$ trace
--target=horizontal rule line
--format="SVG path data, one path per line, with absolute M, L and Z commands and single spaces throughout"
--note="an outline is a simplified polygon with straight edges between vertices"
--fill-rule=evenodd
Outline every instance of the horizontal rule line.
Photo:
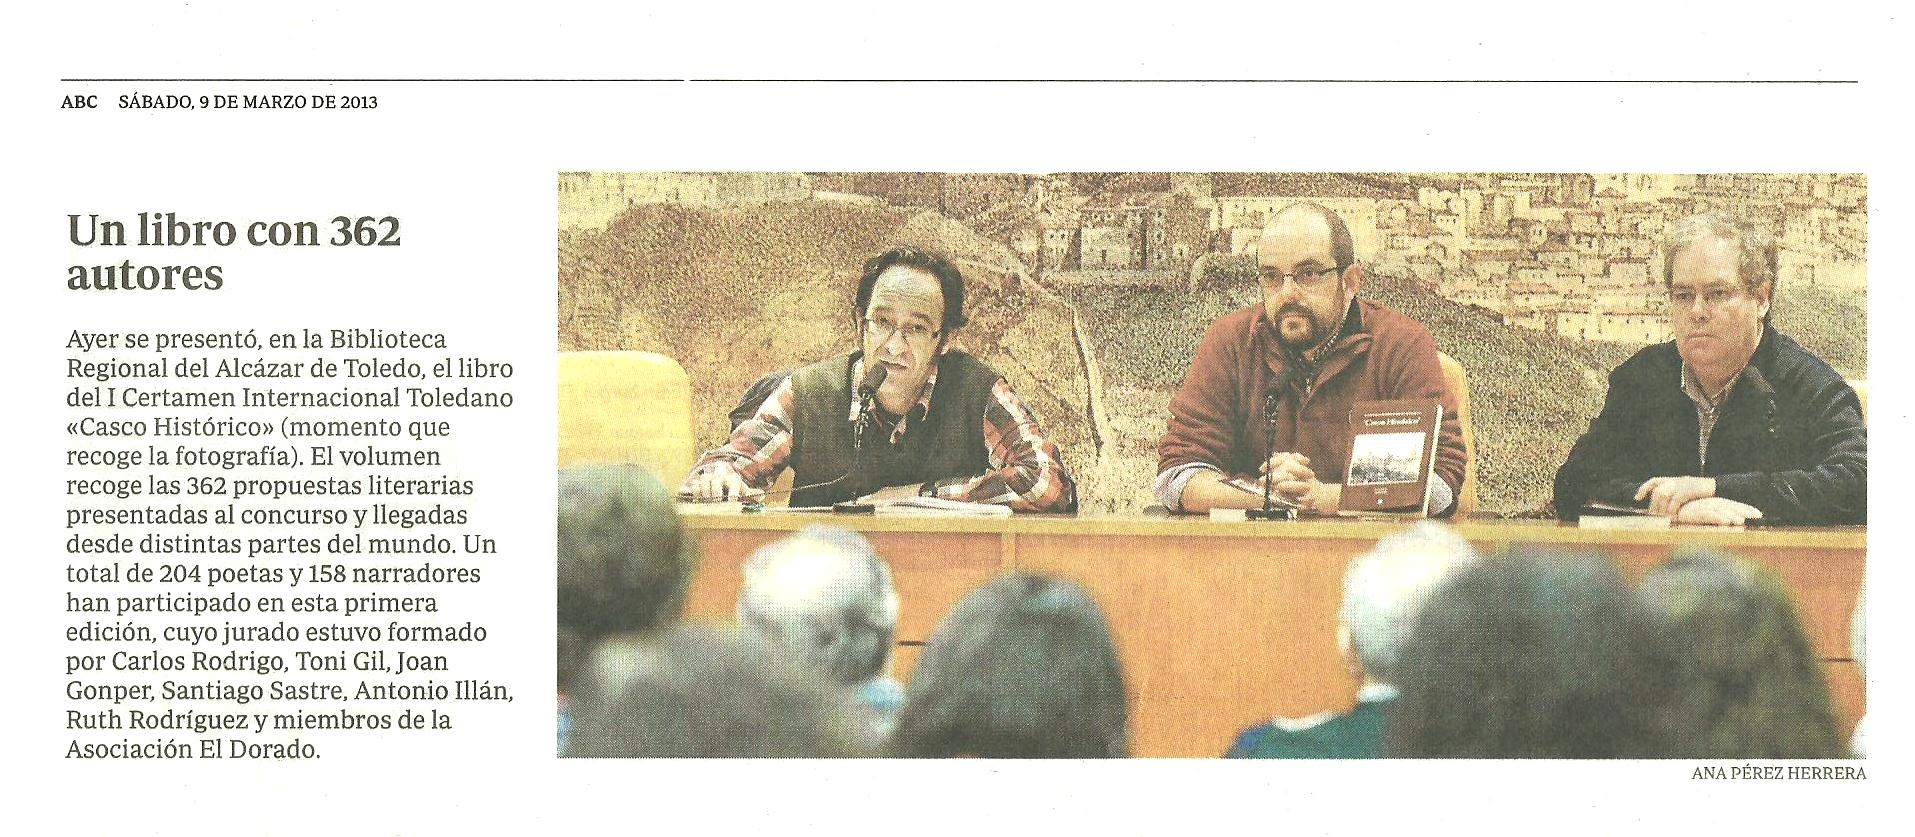
M 1797 85 L 1860 84 L 1857 79 L 1394 79 L 879 79 L 848 79 L 654 78 L 61 78 L 64 83 L 496 83 L 731 84 L 1295 84 L 1534 85 Z

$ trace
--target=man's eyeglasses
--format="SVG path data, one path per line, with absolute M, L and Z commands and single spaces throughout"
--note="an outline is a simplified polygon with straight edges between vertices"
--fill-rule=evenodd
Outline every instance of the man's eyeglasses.
M 1685 288 L 1670 288 L 1669 299 L 1671 305 L 1676 308 L 1688 308 L 1700 299 L 1705 309 L 1712 309 L 1742 296 L 1741 290 L 1718 287 L 1699 292 Z
M 922 345 L 936 338 L 942 332 L 920 323 L 897 324 L 884 317 L 865 316 L 862 320 L 868 335 L 874 338 L 879 345 L 889 341 L 893 334 L 902 334 L 907 342 Z
M 1342 268 L 1332 266 L 1323 268 L 1299 268 L 1287 275 L 1273 268 L 1260 271 L 1260 283 L 1271 290 L 1280 289 L 1287 279 L 1303 290 L 1312 291 L 1321 290 L 1333 284 L 1337 276 L 1342 272 Z

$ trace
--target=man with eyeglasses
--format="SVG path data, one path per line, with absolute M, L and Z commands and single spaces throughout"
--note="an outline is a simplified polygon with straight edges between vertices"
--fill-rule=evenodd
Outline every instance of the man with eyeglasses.
M 949 347 L 953 332 L 965 324 L 963 276 L 947 258 L 913 247 L 894 247 L 865 263 L 854 302 L 853 321 L 861 337 L 861 350 L 803 367 L 779 384 L 750 417 L 737 425 L 727 444 L 703 454 L 681 488 L 680 493 L 699 500 L 760 497 L 787 466 L 795 470 L 791 506 L 818 506 L 865 496 L 878 501 L 916 496 L 1005 505 L 1020 511 L 1065 512 L 1076 508 L 1075 486 L 1058 452 L 1026 405 L 1001 375 L 966 352 Z M 859 391 L 874 378 L 874 365 L 884 372 L 880 383 L 868 394 Z
M 1859 402 L 1854 390 L 1832 368 L 1768 324 L 1779 264 L 1776 245 L 1770 233 L 1724 213 L 1705 213 L 1674 223 L 1665 243 L 1665 278 L 1674 341 L 1644 349 L 1611 373 L 1606 403 L 1555 476 L 1555 507 L 1560 518 L 1576 519 L 1589 503 L 1637 508 L 1684 523 L 1738 525 L 1746 523 L 1847 524 L 1866 523 L 1867 440 Z
M 1160 471 L 1153 490 L 1159 502 L 1174 511 L 1206 512 L 1214 508 L 1257 508 L 1263 497 L 1233 486 L 1254 484 L 1270 471 L 1273 493 L 1307 513 L 1334 514 L 1340 505 L 1342 477 L 1351 444 L 1349 412 L 1359 400 L 1430 399 L 1444 405 L 1430 509 L 1437 516 L 1451 513 L 1465 473 L 1466 453 L 1456 412 L 1457 399 L 1447 391 L 1433 337 L 1423 325 L 1378 303 L 1355 297 L 1363 276 L 1349 229 L 1336 213 L 1316 204 L 1298 203 L 1273 214 L 1257 246 L 1263 301 L 1217 319 L 1205 334 L 1182 386 L 1170 404 L 1171 418 L 1159 445 Z

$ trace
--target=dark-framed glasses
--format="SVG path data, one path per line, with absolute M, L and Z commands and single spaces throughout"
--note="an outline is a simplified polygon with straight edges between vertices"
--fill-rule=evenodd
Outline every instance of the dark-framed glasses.
M 1286 279 L 1302 289 L 1312 291 L 1324 289 L 1333 283 L 1344 268 L 1332 266 L 1320 268 L 1300 267 L 1287 274 L 1272 267 L 1260 271 L 1260 283 L 1273 290 L 1281 288 Z

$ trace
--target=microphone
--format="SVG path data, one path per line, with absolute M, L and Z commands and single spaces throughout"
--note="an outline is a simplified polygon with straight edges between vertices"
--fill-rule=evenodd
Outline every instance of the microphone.
M 833 487 L 855 477 L 861 477 L 863 440 L 876 392 L 888 377 L 888 369 L 881 364 L 874 363 L 867 368 L 856 388 L 860 408 L 859 417 L 854 429 L 852 464 L 847 472 L 833 479 L 785 489 L 763 492 L 754 503 L 761 508 L 764 501 L 779 495 L 788 495 L 813 489 Z M 874 507 L 869 504 L 850 502 L 835 503 L 832 510 L 842 513 L 873 513 Z M 678 499 L 690 501 L 690 495 L 680 494 Z M 853 489 L 862 489 L 859 483 Z M 856 494 L 867 493 L 860 490 Z
M 1295 508 L 1276 506 L 1273 493 L 1274 471 L 1266 467 L 1263 476 L 1263 508 L 1246 511 L 1246 520 L 1296 520 Z M 1286 377 L 1277 389 L 1267 392 L 1264 398 L 1264 418 L 1268 435 L 1269 453 L 1275 453 L 1276 444 L 1277 418 L 1283 391 L 1289 386 L 1290 376 Z
M 857 387 L 860 408 L 858 420 L 854 430 L 852 461 L 850 468 L 839 480 L 850 478 L 855 474 L 861 475 L 854 488 L 862 495 L 865 481 L 862 477 L 863 463 L 862 451 L 866 432 L 871 423 L 870 415 L 876 393 L 888 377 L 888 368 L 882 364 L 873 362 L 868 365 Z M 875 512 L 873 504 L 857 502 L 853 500 L 833 504 L 833 511 L 842 514 L 871 514 Z
M 857 388 L 856 392 L 861 401 L 865 402 L 868 410 L 868 403 L 888 377 L 888 368 L 881 363 L 873 363 L 866 370 Z

